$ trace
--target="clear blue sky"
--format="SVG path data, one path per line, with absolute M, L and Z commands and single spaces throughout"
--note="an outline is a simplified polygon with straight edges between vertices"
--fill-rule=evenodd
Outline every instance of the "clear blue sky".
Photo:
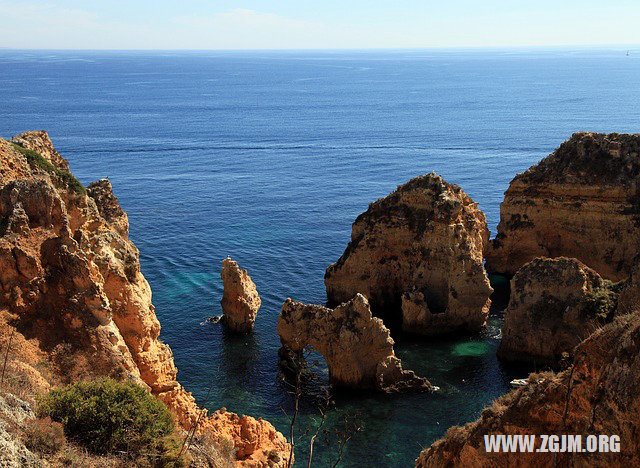
M 445 0 L 441 1 L 421 0 L 253 0 L 227 1 L 186 0 L 179 1 L 157 0 L 0 0 L 0 47 L 27 48 L 116 49 L 264 49 L 450 47 L 640 44 L 640 0 Z

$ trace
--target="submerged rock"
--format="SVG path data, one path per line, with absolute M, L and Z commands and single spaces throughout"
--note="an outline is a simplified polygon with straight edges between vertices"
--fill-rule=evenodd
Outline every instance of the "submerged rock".
M 477 331 L 485 325 L 490 305 L 491 288 L 483 267 L 483 247 L 488 241 L 489 233 L 484 215 L 470 197 L 456 185 L 447 183 L 434 173 L 418 177 L 399 187 L 391 194 L 371 204 L 366 212 L 360 215 L 353 224 L 351 241 L 338 261 L 328 267 L 324 278 L 329 301 L 334 304 L 349 300 L 357 293 L 364 294 L 376 313 L 386 316 L 391 314 L 402 320 L 402 326 L 405 331 L 430 335 L 460 330 Z
M 537 258 L 523 266 L 512 279 L 510 301 L 504 315 L 504 323 L 498 356 L 505 360 L 555 365 L 563 358 L 563 353 L 572 353 L 575 346 L 590 335 L 600 326 L 611 319 L 617 303 L 619 286 L 603 279 L 594 271 L 576 259 L 560 258 Z
M 622 134 L 576 133 L 549 156 L 512 180 L 501 205 L 498 233 L 487 253 L 486 269 L 490 272 L 514 275 L 521 266 L 537 257 L 555 257 L 562 256 L 576 258 L 606 278 L 618 281 L 624 279 L 630 274 L 634 259 L 640 252 L 640 244 L 637 240 L 640 234 L 640 134 L 628 135 Z
M 259 296 L 255 285 L 245 269 L 240 269 L 237 263 L 229 257 L 223 261 L 221 275 L 224 286 L 223 298 L 221 302 L 223 313 L 222 320 L 225 325 L 235 332 L 245 333 L 253 330 L 257 314 L 261 304 L 261 300 Z
M 359 389 L 375 389 L 388 392 L 413 389 L 431 390 L 432 386 L 426 379 L 416 376 L 414 372 L 403 370 L 399 359 L 395 356 L 392 339 L 390 333 L 381 320 L 372 316 L 368 301 L 363 295 L 357 294 L 353 299 L 333 309 L 311 304 L 304 304 L 287 299 L 283 305 L 278 322 L 278 331 L 281 342 L 286 352 L 301 353 L 309 344 L 326 359 L 331 383 L 340 386 Z

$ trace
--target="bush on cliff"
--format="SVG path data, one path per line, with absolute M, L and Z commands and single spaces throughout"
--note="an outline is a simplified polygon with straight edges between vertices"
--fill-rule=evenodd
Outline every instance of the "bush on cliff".
M 71 189 L 75 192 L 82 195 L 87 194 L 86 189 L 70 172 L 59 169 L 52 164 L 44 157 L 35 151 L 13 144 L 14 149 L 24 155 L 27 159 L 28 163 L 32 166 L 38 167 L 46 171 L 55 175 L 60 179 Z
M 599 288 L 594 289 L 590 294 L 589 301 L 587 305 L 590 315 L 604 322 L 610 322 L 616 309 L 619 296 L 626 282 L 623 281 L 615 283 L 609 280 L 603 280 Z
M 63 424 L 66 436 L 95 454 L 105 454 L 119 452 L 125 452 L 130 455 L 157 453 L 159 458 L 166 458 L 174 428 L 173 421 L 169 412 L 165 405 L 139 386 L 131 382 L 125 383 L 106 378 L 93 381 L 77 383 L 53 390 L 40 399 L 38 411 L 40 417 L 48 417 Z

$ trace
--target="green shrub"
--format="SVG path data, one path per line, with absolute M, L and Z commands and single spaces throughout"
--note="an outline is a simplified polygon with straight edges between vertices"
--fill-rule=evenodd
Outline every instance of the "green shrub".
M 22 154 L 26 157 L 29 164 L 34 167 L 38 167 L 46 171 L 55 175 L 59 178 L 71 189 L 75 192 L 82 195 L 86 194 L 86 189 L 70 172 L 59 169 L 52 164 L 45 158 L 37 152 L 12 143 L 15 150 Z
M 62 424 L 54 421 L 51 418 L 47 417 L 43 419 L 35 419 L 27 421 L 24 431 L 25 435 L 25 446 L 32 451 L 43 454 L 51 455 L 56 453 L 65 447 L 66 441 Z
M 619 295 L 624 286 L 625 282 L 623 281 L 615 283 L 609 280 L 603 280 L 601 286 L 591 291 L 588 301 L 587 308 L 590 316 L 594 316 L 601 321 L 608 322 L 612 319 L 617 306 Z
M 66 436 L 96 454 L 104 454 L 118 452 L 126 452 L 132 455 L 153 452 L 164 455 L 166 442 L 165 438 L 173 433 L 173 421 L 169 412 L 165 405 L 139 386 L 131 382 L 121 383 L 107 377 L 93 381 L 76 383 L 53 391 L 40 399 L 38 411 L 40 416 L 47 416 L 63 424 Z

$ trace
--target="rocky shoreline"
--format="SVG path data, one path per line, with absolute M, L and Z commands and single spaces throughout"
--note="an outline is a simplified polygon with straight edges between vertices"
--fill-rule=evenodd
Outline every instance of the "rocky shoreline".
M 282 362 L 299 359 L 309 346 L 325 357 L 332 386 L 383 392 L 424 391 L 427 399 L 434 388 L 428 379 L 403 368 L 394 351 L 390 327 L 425 337 L 475 334 L 486 326 L 492 292 L 487 273 L 506 275 L 510 280 L 510 293 L 498 356 L 505 361 L 529 362 L 548 367 L 549 372 L 530 375 L 528 384 L 498 399 L 477 421 L 449 429 L 445 437 L 420 453 L 416 466 L 527 466 L 531 463 L 598 466 L 632 464 L 640 454 L 637 432 L 640 325 L 638 270 L 640 248 L 640 135 L 576 133 L 547 158 L 514 178 L 506 192 L 496 238 L 490 241 L 486 218 L 475 202 L 459 187 L 432 173 L 414 178 L 372 205 L 354 221 L 351 240 L 340 258 L 326 269 L 325 282 L 329 307 L 285 300 L 277 324 Z M 140 271 L 139 252 L 128 236 L 129 222 L 106 178 L 84 187 L 70 174 L 68 164 L 54 148 L 46 132 L 26 132 L 0 144 L 0 326 L 22 345 L 16 361 L 33 397 L 62 384 L 104 376 L 137 383 L 167 405 L 181 429 L 231 445 L 235 466 L 288 466 L 293 451 L 289 441 L 266 421 L 221 410 L 209 415 L 179 383 L 171 349 L 159 339 L 160 327 L 151 300 L 151 289 Z M 592 454 L 533 455 L 484 453 L 483 434 L 618 434 L 626 443 L 616 459 Z M 224 286 L 221 323 L 236 333 L 252 333 L 261 303 L 255 283 L 232 259 L 225 259 L 220 273 Z M 41 359 L 51 363 L 47 373 L 34 364 Z

